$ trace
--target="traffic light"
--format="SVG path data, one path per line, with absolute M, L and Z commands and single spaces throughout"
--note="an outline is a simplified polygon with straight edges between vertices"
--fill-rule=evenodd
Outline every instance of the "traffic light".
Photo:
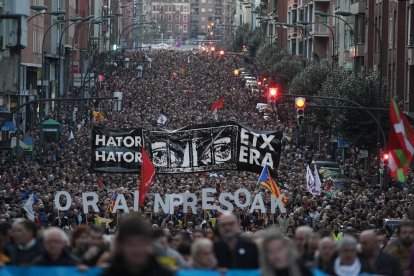
M 389 159 L 389 155 L 388 152 L 384 152 L 382 155 L 382 163 L 384 170 L 388 170 Z
M 277 98 L 279 95 L 279 89 L 275 84 L 271 84 L 268 86 L 267 93 L 267 98 L 269 103 L 273 103 L 276 102 Z
M 306 99 L 302 97 L 298 97 L 296 98 L 295 99 L 295 104 L 297 115 L 297 121 L 300 126 L 303 122 L 305 117 L 304 112 L 306 105 Z

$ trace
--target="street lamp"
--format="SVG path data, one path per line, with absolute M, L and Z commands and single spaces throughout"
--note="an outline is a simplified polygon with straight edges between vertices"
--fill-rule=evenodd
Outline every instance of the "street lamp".
M 31 4 L 30 9 L 37 12 L 41 14 L 45 13 L 48 9 L 48 7 L 44 5 L 32 5 Z
M 335 54 L 334 50 L 335 46 L 335 37 L 333 29 L 327 24 L 322 22 L 313 22 L 297 21 L 296 24 L 305 26 L 317 24 L 321 24 L 325 26 L 330 30 L 332 37 L 332 67 L 334 64 L 334 58 Z
M 118 38 L 118 45 L 121 46 L 121 39 L 124 32 L 129 28 L 133 26 L 148 24 L 152 24 L 156 25 L 157 23 L 152 21 L 150 22 L 139 22 L 131 24 L 127 26 L 123 29 L 122 30 Z
M 41 89 L 41 98 L 47 98 L 45 92 L 44 86 L 45 76 L 45 62 L 44 53 L 45 55 L 44 46 L 45 40 L 49 31 L 55 26 L 61 23 L 74 20 L 74 18 L 70 18 L 70 19 L 63 20 L 59 20 L 54 23 L 48 28 L 44 34 L 42 42 L 42 48 L 41 46 L 42 52 L 42 70 Z M 43 114 L 42 109 L 39 117 L 41 118 Z
M 145 25 L 148 24 L 146 25 L 150 24 L 154 26 L 150 26 L 154 29 L 155 25 L 152 24 L 155 22 L 148 22 L 150 23 L 145 22 L 143 23 L 141 23 L 137 26 L 133 28 L 127 32 L 125 37 L 128 37 L 134 30 L 139 29 L 142 27 L 140 26 L 139 25 Z M 140 36 L 142 40 L 144 38 L 144 34 L 142 34 Z M 145 28 L 143 28 L 146 30 L 149 30 Z
M 315 11 L 314 14 L 321 17 L 333 17 L 338 19 L 342 21 L 347 27 L 348 25 L 348 27 L 351 32 L 352 35 L 353 33 L 353 29 L 351 25 L 345 20 L 338 16 L 331 14 L 320 11 Z
M 69 27 L 80 22 L 83 22 L 88 20 L 94 16 L 89 16 L 85 18 L 81 17 L 74 17 L 67 20 L 71 23 L 66 26 L 62 31 L 60 35 L 58 47 L 58 62 L 57 83 L 57 98 L 60 98 L 62 94 L 61 92 L 62 84 L 61 76 L 62 64 L 60 57 L 61 57 L 62 40 L 64 35 L 65 31 L 69 29 Z M 60 117 L 60 104 L 58 101 L 58 117 Z
M 47 11 L 47 7 L 45 6 L 31 6 L 31 9 L 36 12 L 39 12 L 33 16 L 29 18 L 28 18 L 27 22 L 29 22 L 36 17 L 42 15 L 47 15 L 58 16 L 66 14 L 64 10 L 53 11 L 51 12 L 45 12 Z

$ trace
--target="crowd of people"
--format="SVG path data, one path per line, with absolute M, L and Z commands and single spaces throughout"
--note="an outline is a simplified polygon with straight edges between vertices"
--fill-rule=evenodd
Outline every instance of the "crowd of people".
M 260 267 L 264 275 L 311 275 L 313 267 L 332 275 L 358 275 L 363 272 L 382 275 L 403 275 L 403 271 L 414 274 L 414 257 L 410 252 L 414 241 L 414 226 L 411 222 L 411 204 L 414 193 L 410 185 L 413 178 L 410 172 L 406 185 L 395 184 L 377 185 L 371 181 L 371 169 L 364 160 L 351 157 L 343 159 L 332 155 L 328 131 L 323 135 L 320 149 L 312 136 L 298 129 L 293 117 L 284 112 L 266 119 L 256 110 L 256 103 L 265 101 L 260 94 L 245 87 L 242 78 L 234 76 L 233 69 L 250 66 L 248 62 L 237 54 L 227 53 L 223 56 L 189 51 L 153 50 L 109 53 L 98 55 L 94 60 L 93 72 L 104 76 L 90 93 L 95 97 L 112 97 L 115 91 L 123 91 L 122 111 L 114 111 L 113 100 L 65 104 L 60 118 L 53 110 L 48 116 L 61 122 L 61 136 L 59 140 L 40 143 L 39 128 L 32 129 L 27 134 L 34 138 L 33 154 L 28 158 L 13 159 L 6 153 L 1 153 L 0 202 L 0 247 L 2 251 L 0 263 L 20 265 L 75 265 L 87 267 L 102 266 L 108 275 L 167 275 L 178 269 L 198 268 L 203 269 L 255 269 Z M 90 171 L 92 128 L 94 124 L 114 129 L 137 127 L 157 128 L 157 120 L 162 113 L 167 119 L 164 128 L 173 129 L 216 121 L 209 108 L 219 97 L 224 97 L 224 108 L 218 111 L 218 121 L 231 120 L 261 130 L 281 130 L 285 133 L 278 171 L 277 183 L 287 198 L 286 212 L 273 214 L 237 209 L 234 214 L 198 209 L 196 214 L 186 213 L 178 207 L 173 214 L 153 213 L 154 193 L 167 194 L 189 192 L 198 195 L 203 187 L 232 192 L 241 187 L 248 189 L 252 194 L 270 192 L 257 185 L 258 174 L 238 171 L 210 172 L 193 174 L 157 175 L 147 195 L 147 199 L 140 211 L 141 216 L 133 216 L 120 212 L 113 214 L 107 211 L 113 193 L 124 194 L 132 214 L 133 194 L 139 182 L 139 175 L 97 174 Z M 306 189 L 305 181 L 306 165 L 315 159 L 334 159 L 340 163 L 342 171 L 355 181 L 347 187 L 317 196 L 311 196 Z M 85 215 L 82 205 L 82 192 L 94 191 L 99 195 L 98 212 L 91 210 Z M 55 193 L 63 190 L 72 194 L 73 202 L 68 212 L 58 211 L 54 203 Z M 35 221 L 23 219 L 27 213 L 21 208 L 33 192 Z M 386 218 L 402 220 L 398 228 L 383 227 Z M 78 97 L 84 90 L 69 91 L 68 97 Z M 91 114 L 97 110 L 103 117 L 98 123 Z M 79 110 L 73 117 L 75 104 Z M 137 69 L 143 65 L 142 73 Z

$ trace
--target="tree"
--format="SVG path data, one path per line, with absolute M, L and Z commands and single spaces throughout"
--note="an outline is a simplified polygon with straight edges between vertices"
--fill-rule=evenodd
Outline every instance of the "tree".
M 258 48 L 256 56 L 260 61 L 261 65 L 264 67 L 264 71 L 266 71 L 270 74 L 278 76 L 288 82 L 292 80 L 294 76 L 301 72 L 303 69 L 302 63 L 296 59 L 284 49 L 280 48 L 280 46 L 275 44 L 265 43 Z
M 317 94 L 321 88 L 326 79 L 332 71 L 332 67 L 330 65 L 328 61 L 322 61 L 320 62 L 313 62 L 308 65 L 304 70 L 295 76 L 290 84 L 289 89 L 289 93 L 294 94 L 310 95 Z
M 359 73 L 354 75 L 341 68 L 333 70 L 328 76 L 322 86 L 318 95 L 323 96 L 342 98 L 351 100 L 365 107 L 378 107 L 387 108 L 389 103 L 385 89 L 381 89 L 379 83 L 379 75 L 377 71 L 367 71 L 363 70 Z M 368 148 L 374 149 L 377 143 L 378 133 L 378 127 L 371 117 L 364 111 L 348 109 L 328 109 L 320 111 L 316 110 L 312 112 L 315 116 L 315 120 L 322 125 L 329 126 L 333 133 L 336 133 L 356 145 L 365 146 Z M 316 103 L 329 106 L 340 105 L 352 105 L 341 101 L 317 100 Z M 384 130 L 388 124 L 388 112 L 375 113 L 378 117 Z

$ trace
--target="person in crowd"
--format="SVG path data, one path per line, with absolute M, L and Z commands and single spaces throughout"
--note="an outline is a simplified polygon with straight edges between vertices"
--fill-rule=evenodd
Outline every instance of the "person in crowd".
M 379 243 L 377 237 L 376 233 L 372 230 L 364 230 L 360 235 L 359 239 L 361 247 L 362 259 L 370 268 L 370 271 L 378 275 L 401 276 L 403 275 L 399 262 L 387 253 L 381 252 Z
M 306 257 L 306 255 L 308 251 L 309 245 L 308 243 L 310 238 L 313 231 L 311 227 L 304 225 L 305 226 L 300 226 L 296 229 L 294 237 L 296 247 L 299 253 L 299 256 L 302 258 Z
M 90 225 L 88 233 L 86 250 L 82 257 L 82 264 L 89 266 L 95 266 L 99 260 L 103 253 L 104 254 L 107 250 L 108 252 L 108 248 L 104 241 L 103 237 L 104 233 L 102 228 L 94 225 Z
M 322 238 L 319 242 L 318 251 L 316 252 L 315 261 L 313 265 L 316 268 L 322 271 L 326 271 L 329 267 L 335 252 L 335 244 L 331 237 L 330 236 Z
M 326 272 L 330 275 L 339 276 L 355 276 L 359 275 L 363 273 L 370 273 L 369 267 L 358 255 L 357 247 L 358 243 L 357 239 L 352 236 L 346 235 L 340 239 L 337 243 L 337 250 L 338 256 L 334 258 Z
M 384 251 L 389 254 L 396 258 L 400 262 L 402 270 L 407 272 L 409 263 L 410 251 L 414 241 L 414 226 L 413 222 L 409 221 L 404 221 L 398 225 L 397 232 L 397 238 L 389 242 Z
M 131 215 L 123 219 L 115 239 L 115 250 L 114 255 L 109 267 L 104 272 L 105 276 L 129 275 L 140 276 L 166 276 L 173 275 L 173 273 L 165 268 L 157 262 L 156 258 L 151 253 L 152 242 L 151 229 L 145 220 L 140 215 Z
M 37 233 L 38 229 L 36 224 L 29 220 L 25 219 L 17 219 L 12 225 L 12 234 L 13 242 L 6 249 L 11 264 L 24 266 L 31 265 L 36 257 L 43 253 L 43 247 L 41 242 L 37 238 Z
M 69 253 L 66 248 L 69 246 L 69 239 L 67 235 L 61 228 L 56 227 L 52 227 L 43 231 L 43 235 L 44 253 L 40 256 L 34 259 L 33 264 L 39 266 L 76 266 L 80 261 Z
M 182 255 L 174 249 L 169 246 L 167 234 L 163 230 L 159 229 L 152 230 L 153 240 L 154 253 L 159 263 L 163 265 L 167 268 L 171 270 L 176 270 L 180 268 L 186 268 L 189 266 Z
M 288 276 L 311 276 L 312 274 L 310 270 L 304 265 L 300 263 L 298 252 L 291 240 L 284 236 L 277 229 L 270 228 L 265 235 L 265 236 L 261 243 L 260 250 L 260 268 L 263 276 L 277 276 L 281 275 Z
M 83 224 L 79 226 L 72 232 L 71 241 L 71 253 L 78 258 L 81 259 L 86 252 L 88 248 L 88 236 L 89 226 L 84 224 Z
M 228 212 L 222 214 L 218 223 L 219 238 L 214 242 L 214 252 L 217 259 L 219 268 L 230 269 L 251 269 L 258 268 L 258 251 L 256 245 L 251 241 L 240 236 L 240 229 L 241 227 L 236 216 L 232 213 L 226 213 Z
M 213 246 L 213 242 L 211 240 L 204 238 L 200 238 L 195 241 L 194 242 L 191 247 L 191 257 L 192 263 L 191 267 L 194 269 L 199 269 L 210 270 L 215 268 L 217 264 L 214 254 Z
M 199 240 L 197 239 L 205 238 L 206 236 L 206 235 L 205 231 L 204 231 L 200 229 L 197 229 L 193 231 L 192 236 L 194 241 Z
M 10 262 L 10 258 L 4 253 L 6 244 L 9 242 L 10 232 L 11 227 L 10 223 L 3 221 L 1 221 L 0 224 L 0 266 L 6 264 Z

